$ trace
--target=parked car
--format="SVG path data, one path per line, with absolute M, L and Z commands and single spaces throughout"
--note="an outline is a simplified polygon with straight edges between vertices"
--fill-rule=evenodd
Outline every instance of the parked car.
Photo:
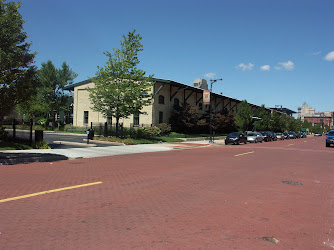
M 331 144 L 334 145 L 334 130 L 332 130 L 328 132 L 326 139 L 326 147 L 330 147 Z
M 294 131 L 295 135 L 296 133 L 296 138 L 301 138 L 301 132 L 298 131 Z
M 252 142 L 256 143 L 258 142 L 262 142 L 264 141 L 263 138 L 262 134 L 258 132 L 251 132 L 247 134 L 247 140 L 248 142 Z
M 286 132 L 283 133 L 283 134 L 285 138 L 286 139 L 290 139 L 289 136 L 290 135 Z
M 273 141 L 277 141 L 277 137 L 276 133 L 272 132 L 272 137 Z
M 263 140 L 267 142 L 271 140 L 271 139 L 267 131 L 260 131 L 259 134 L 260 132 L 263 138 Z
M 243 133 L 237 132 L 233 132 L 229 134 L 228 134 L 225 140 L 225 145 L 232 144 L 238 144 L 238 146 L 241 142 L 242 143 L 246 144 L 247 142 L 247 136 Z
M 285 140 L 285 137 L 283 133 L 276 133 L 277 140 Z
M 301 132 L 301 138 L 306 138 L 307 136 L 305 132 Z
M 314 132 L 314 136 L 322 136 L 322 133 L 320 133 L 316 132 L 315 134 Z
M 290 131 L 289 133 L 288 131 L 289 137 L 289 139 L 296 139 L 296 134 L 294 132 Z

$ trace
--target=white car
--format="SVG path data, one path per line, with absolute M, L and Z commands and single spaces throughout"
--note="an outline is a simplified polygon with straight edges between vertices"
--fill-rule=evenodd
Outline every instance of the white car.
M 247 142 L 252 142 L 256 143 L 259 142 L 263 142 L 263 137 L 261 133 L 255 132 L 251 132 L 247 134 Z

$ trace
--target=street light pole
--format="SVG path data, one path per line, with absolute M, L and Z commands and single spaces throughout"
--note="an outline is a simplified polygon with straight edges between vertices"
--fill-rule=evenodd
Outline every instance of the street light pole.
M 218 81 L 222 81 L 224 79 L 211 79 L 210 82 L 211 83 L 210 86 L 210 103 L 209 107 L 210 111 L 209 114 L 210 112 L 210 117 L 209 121 L 210 120 L 209 124 L 210 130 L 210 139 L 209 143 L 214 143 L 212 137 L 212 87 L 213 83 Z

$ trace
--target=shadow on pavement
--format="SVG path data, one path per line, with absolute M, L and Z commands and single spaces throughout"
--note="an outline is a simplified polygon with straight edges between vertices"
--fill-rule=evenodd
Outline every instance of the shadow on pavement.
M 16 153 L 8 153 L 0 152 L 0 165 L 10 165 L 23 164 L 37 162 L 52 162 L 57 161 L 66 160 L 69 158 L 63 155 L 62 155 L 47 153 L 41 154 L 43 153 L 22 153 L 24 152 Z

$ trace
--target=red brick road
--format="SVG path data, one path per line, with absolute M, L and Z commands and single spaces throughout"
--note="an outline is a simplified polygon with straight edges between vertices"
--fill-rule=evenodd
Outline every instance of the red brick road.
M 221 146 L 153 153 L 127 155 L 46 163 L 38 163 L 10 166 L 0 166 L 0 200 L 13 197 L 71 186 L 102 181 L 100 184 L 0 203 L 0 249 L 128 249 L 133 248 L 158 249 L 334 249 L 334 236 L 332 230 L 334 222 L 333 212 L 334 182 L 334 148 L 325 148 L 324 137 L 294 140 L 233 146 Z M 266 242 L 261 237 L 274 237 L 279 243 Z M 281 181 L 290 181 L 299 182 L 304 185 L 287 185 Z

